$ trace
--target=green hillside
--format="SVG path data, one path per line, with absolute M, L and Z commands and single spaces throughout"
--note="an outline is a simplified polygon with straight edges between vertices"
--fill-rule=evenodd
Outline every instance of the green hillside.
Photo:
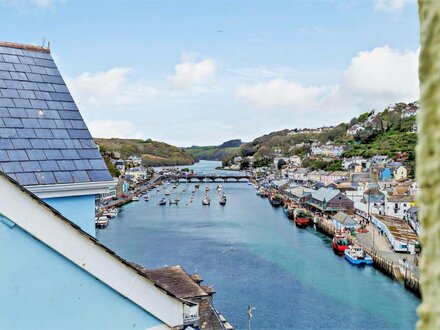
M 193 146 L 184 150 L 193 156 L 197 160 L 221 160 L 228 156 L 233 155 L 240 152 L 240 147 L 242 144 L 241 140 L 237 139 L 233 139 L 235 140 L 230 140 L 225 142 L 219 146 Z
M 185 165 L 189 165 L 194 163 L 195 159 L 192 155 L 177 147 L 161 142 L 154 141 L 150 139 L 146 140 L 134 139 L 124 139 L 110 138 L 112 139 L 94 138 L 95 142 L 100 146 L 101 153 L 112 152 L 119 152 L 122 158 L 126 158 L 130 156 L 142 156 L 142 161 L 145 166 L 162 166 Z

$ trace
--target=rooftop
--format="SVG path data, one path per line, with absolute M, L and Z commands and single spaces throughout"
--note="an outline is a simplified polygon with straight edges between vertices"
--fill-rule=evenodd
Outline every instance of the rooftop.
M 0 170 L 7 174 L 24 186 L 82 183 L 105 181 L 111 181 L 112 179 L 92 137 L 52 57 L 48 48 L 4 42 L 0 42 Z

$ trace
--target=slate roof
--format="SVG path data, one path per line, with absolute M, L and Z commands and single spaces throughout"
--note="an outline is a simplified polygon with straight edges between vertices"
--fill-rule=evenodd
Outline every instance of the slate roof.
M 314 191 L 310 194 L 312 194 L 312 198 L 322 202 L 325 200 L 327 202 L 328 202 L 339 194 L 341 192 L 337 189 L 333 189 L 321 188 L 316 191 Z
M 112 180 L 111 176 L 73 99 L 48 49 L 40 47 L 0 42 L 0 169 L 24 186 L 107 181 Z

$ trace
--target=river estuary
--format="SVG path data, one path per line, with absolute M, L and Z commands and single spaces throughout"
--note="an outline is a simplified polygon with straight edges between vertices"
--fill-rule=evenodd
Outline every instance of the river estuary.
M 299 229 L 286 217 L 281 208 L 273 208 L 266 199 L 256 196 L 254 188 L 246 183 L 224 183 L 223 187 L 228 199 L 226 207 L 219 205 L 215 190 L 216 184 L 203 183 L 193 202 L 188 204 L 192 188 L 182 195 L 180 205 L 158 206 L 158 202 L 164 195 L 152 192 L 150 201 L 133 202 L 123 207 L 118 217 L 112 220 L 106 229 L 98 230 L 97 238 L 125 258 L 150 268 L 179 264 L 189 273 L 201 274 L 205 284 L 213 285 L 217 292 L 214 296 L 214 304 L 236 329 L 247 329 L 247 305 L 254 305 L 252 329 L 304 329 L 308 328 L 347 329 L 413 329 L 417 320 L 416 309 L 420 300 L 398 283 L 371 267 L 357 268 L 332 252 L 330 239 L 311 228 Z M 190 167 L 198 173 L 225 173 L 214 169 L 220 162 L 203 161 Z M 210 186 L 211 206 L 202 206 L 201 202 L 206 184 Z M 170 195 L 172 200 L 183 188 L 183 183 Z

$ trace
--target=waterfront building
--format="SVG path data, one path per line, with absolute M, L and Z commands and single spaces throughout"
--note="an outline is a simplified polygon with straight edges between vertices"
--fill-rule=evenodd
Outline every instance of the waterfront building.
M 393 195 L 385 194 L 385 215 L 400 218 L 398 219 L 403 219 L 406 213 L 409 209 L 415 205 L 415 196 L 411 195 Z
M 139 181 L 141 180 L 145 180 L 148 176 L 147 169 L 141 166 L 137 166 L 137 167 L 130 168 L 125 171 L 125 176 L 133 180 Z
M 343 212 L 337 212 L 336 214 L 331 217 L 331 219 L 337 231 L 338 230 L 356 230 L 359 226 L 358 222 L 351 216 Z
M 383 233 L 389 242 L 392 248 L 396 252 L 408 252 L 412 254 L 418 252 L 419 244 L 418 237 L 407 223 L 401 219 L 395 217 L 384 215 L 372 214 L 371 220 L 374 225 Z
M 345 194 L 341 193 L 338 189 L 333 189 L 321 188 L 316 191 L 312 191 L 310 196 L 308 197 L 306 201 L 308 205 L 322 212 L 336 212 L 340 211 L 345 212 L 352 214 L 354 211 L 354 202 L 348 198 Z
M 1 42 L 0 44 L 0 170 L 52 206 L 90 235 L 95 236 L 95 195 L 108 193 L 114 182 L 100 153 L 54 61 L 48 48 Z
M 99 242 L 42 200 L 4 174 L 0 172 L 0 192 L 3 200 L 0 210 L 0 251 L 9 251 L 3 254 L 2 260 L 1 285 L 0 294 L 4 306 L 10 306 L 0 319 L 0 329 L 23 329 L 27 328 L 54 329 L 62 328 L 77 329 L 162 329 L 171 328 L 180 329 L 187 325 L 198 326 L 198 303 L 180 298 L 157 281 L 153 281 Z

